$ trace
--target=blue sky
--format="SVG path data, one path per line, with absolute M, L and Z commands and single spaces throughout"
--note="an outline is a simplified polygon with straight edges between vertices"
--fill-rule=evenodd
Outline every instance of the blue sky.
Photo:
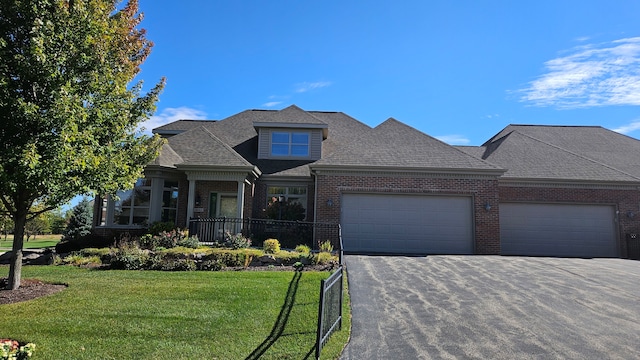
M 178 119 L 221 119 L 247 109 L 279 109 L 295 104 L 306 110 L 342 111 L 373 127 L 391 116 L 450 144 L 479 145 L 510 123 L 527 124 L 600 125 L 638 138 L 640 133 L 640 1 L 545 0 L 529 1 L 308 1 L 140 0 L 140 7 L 145 16 L 142 24 L 155 46 L 140 75 L 149 88 L 163 76 L 167 77 L 167 86 L 160 99 L 157 114 L 144 126 L 150 128 Z

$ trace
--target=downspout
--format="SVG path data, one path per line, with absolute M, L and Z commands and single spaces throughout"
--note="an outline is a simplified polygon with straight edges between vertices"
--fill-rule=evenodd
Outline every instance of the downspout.
M 318 180 L 317 179 L 317 175 L 312 172 L 312 174 L 314 177 L 314 220 L 313 218 L 314 223 L 317 222 L 318 204 L 318 188 L 317 184 Z

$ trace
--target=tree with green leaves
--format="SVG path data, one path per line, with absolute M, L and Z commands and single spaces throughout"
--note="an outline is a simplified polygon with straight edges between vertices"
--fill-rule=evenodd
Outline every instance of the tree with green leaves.
M 78 241 L 89 235 L 91 232 L 93 215 L 91 203 L 88 199 L 84 198 L 72 209 L 72 214 L 66 227 L 63 233 L 62 241 Z
M 153 45 L 145 36 L 145 31 L 139 27 L 142 17 L 136 0 L 130 0 L 123 6 L 116 0 L 9 0 L 0 2 L 0 200 L 14 221 L 15 230 L 8 289 L 17 289 L 20 285 L 25 222 L 39 214 L 56 208 L 78 194 L 114 194 L 118 189 L 131 188 L 142 173 L 143 166 L 155 158 L 162 144 L 161 138 L 143 136 L 135 128 L 154 113 L 158 96 L 164 85 L 164 78 L 146 93 L 142 93 L 142 81 L 134 80 Z M 41 208 L 33 213 L 32 204 L 42 204 Z

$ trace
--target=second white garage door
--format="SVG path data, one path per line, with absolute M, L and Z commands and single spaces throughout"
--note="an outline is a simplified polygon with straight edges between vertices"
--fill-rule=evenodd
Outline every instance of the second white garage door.
M 545 204 L 520 203 L 500 203 L 500 224 L 501 252 L 505 255 L 524 255 L 574 257 L 617 257 L 615 211 L 614 206 L 600 205 Z
M 446 254 L 473 254 L 473 245 L 472 198 L 460 196 L 436 196 L 381 194 L 344 194 L 342 198 L 341 217 L 342 235 L 345 251 L 364 253 Z

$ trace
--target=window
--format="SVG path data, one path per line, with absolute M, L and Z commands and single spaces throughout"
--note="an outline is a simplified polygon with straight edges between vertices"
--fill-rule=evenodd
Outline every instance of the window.
M 149 218 L 149 208 L 151 196 L 151 179 L 141 179 L 136 182 L 134 189 L 130 190 L 117 192 L 118 200 L 114 202 L 114 214 L 112 223 L 115 225 L 147 225 Z
M 309 157 L 309 143 L 310 135 L 306 132 L 271 132 L 271 156 L 294 157 Z
M 164 222 L 176 222 L 177 209 L 178 197 L 178 181 L 170 181 L 164 180 L 161 221 Z
M 170 180 L 157 179 L 150 179 L 139 179 L 136 183 L 133 189 L 124 191 L 117 191 L 118 201 L 111 197 L 107 196 L 102 199 L 99 216 L 95 223 L 100 226 L 146 226 L 156 221 L 169 222 L 175 223 L 177 218 L 178 200 L 179 191 L 178 188 L 178 181 Z
M 284 196 L 285 200 L 289 202 L 296 202 L 301 204 L 306 211 L 307 203 L 307 186 L 292 186 L 288 187 L 280 186 L 269 186 L 267 189 L 268 198 L 267 201 L 267 205 L 271 202 L 273 198 L 277 198 L 280 196 Z

